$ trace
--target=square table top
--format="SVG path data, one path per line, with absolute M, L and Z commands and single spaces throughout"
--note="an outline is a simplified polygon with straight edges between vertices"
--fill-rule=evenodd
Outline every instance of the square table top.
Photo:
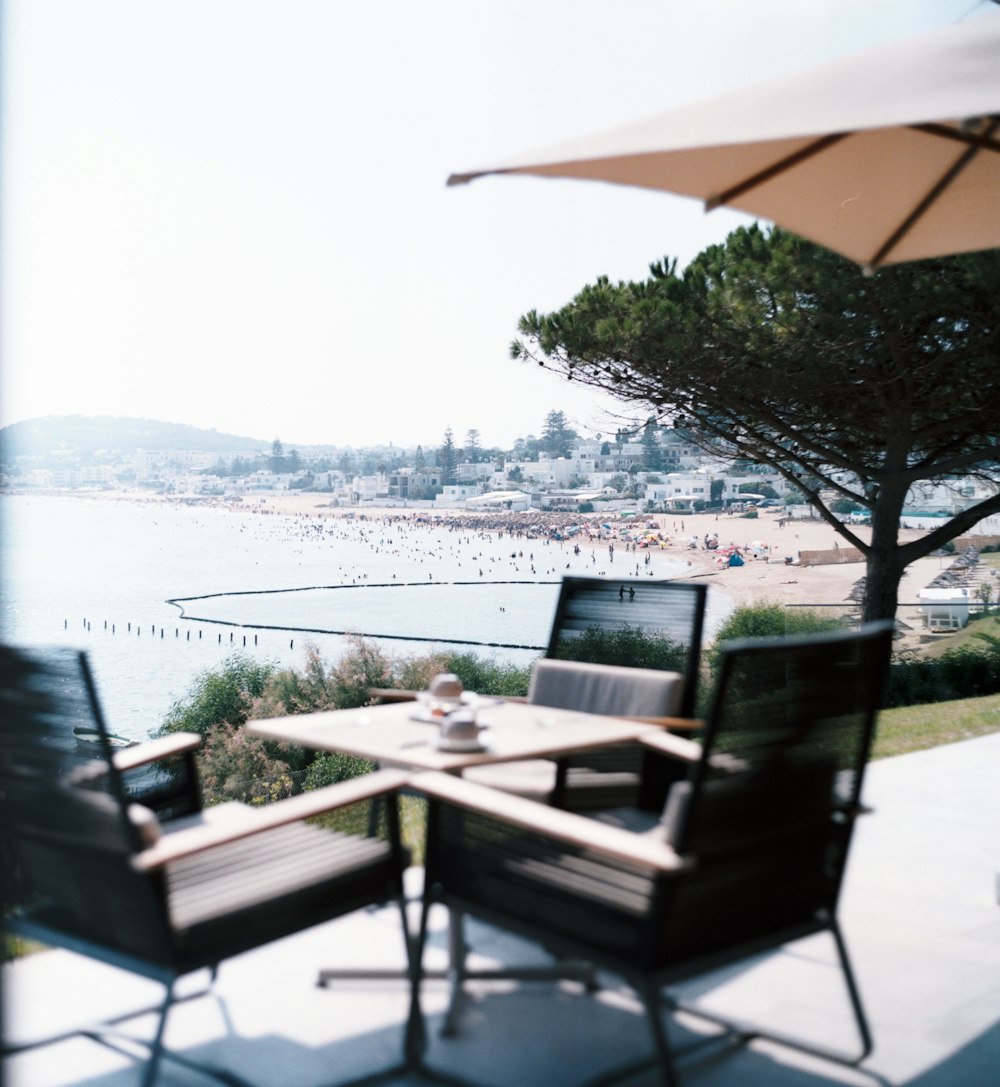
M 483 749 L 472 752 L 439 750 L 440 723 L 417 719 L 423 709 L 418 702 L 397 702 L 374 706 L 248 721 L 245 727 L 247 734 L 304 747 L 338 752 L 374 761 L 382 765 L 456 772 L 475 765 L 557 756 L 634 741 L 642 734 L 661 730 L 648 723 L 484 697 L 479 704 L 478 723 L 486 728 L 480 733 Z

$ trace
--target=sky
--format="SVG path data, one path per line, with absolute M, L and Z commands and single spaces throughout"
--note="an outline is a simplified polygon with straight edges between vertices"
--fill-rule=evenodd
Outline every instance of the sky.
M 450 426 L 459 445 L 473 427 L 486 448 L 541 432 L 546 413 L 558 408 L 583 435 L 614 431 L 626 409 L 508 355 L 521 313 L 557 309 L 600 274 L 618 280 L 643 278 L 651 262 L 667 255 L 684 263 L 749 219 L 680 197 L 602 184 L 529 178 L 489 178 L 448 190 L 446 176 L 981 13 L 982 0 L 420 0 L 5 0 L 0 49 L 0 425 L 51 414 L 126 415 L 188 424 L 285 444 L 434 446 Z

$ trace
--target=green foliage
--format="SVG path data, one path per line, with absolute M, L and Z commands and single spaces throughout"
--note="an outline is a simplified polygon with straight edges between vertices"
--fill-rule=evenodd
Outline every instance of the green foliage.
M 572 444 L 579 435 L 569 426 L 564 411 L 554 410 L 548 413 L 545 419 L 540 444 L 540 448 L 553 457 L 569 457 L 571 452 Z
M 740 606 L 734 609 L 718 629 L 715 640 L 716 646 L 723 642 L 740 638 L 783 637 L 803 634 L 825 632 L 841 629 L 843 625 L 839 619 L 812 609 L 786 608 L 780 602 L 772 601 Z
M 1000 638 L 988 632 L 977 632 L 968 642 L 945 651 L 937 658 L 909 656 L 895 663 L 891 668 L 887 705 L 891 707 L 933 703 L 1000 693 Z
M 446 666 L 443 670 L 457 674 L 462 681 L 465 689 L 482 694 L 517 697 L 526 695 L 530 679 L 530 667 L 524 667 L 471 653 L 455 653 L 449 652 L 442 655 Z
M 594 512 L 594 502 L 586 501 L 579 504 L 577 512 L 582 513 L 590 513 Z
M 578 635 L 564 638 L 557 645 L 555 654 L 558 659 L 684 672 L 688 653 L 685 647 L 664 635 L 651 633 L 639 628 L 624 625 L 618 629 L 609 631 L 595 626 L 588 628 Z
M 855 264 L 787 232 L 753 225 L 735 230 L 722 245 L 711 246 L 678 272 L 676 261 L 659 261 L 644 281 L 615 283 L 602 276 L 555 313 L 525 313 L 511 354 L 558 370 L 578 384 L 594 386 L 634 406 L 670 406 L 675 426 L 721 458 L 753 460 L 798 489 L 822 513 L 828 488 L 872 510 L 872 539 L 857 541 L 848 525 L 837 529 L 867 557 L 864 615 L 870 619 L 894 616 L 901 570 L 1000 507 L 1000 495 L 991 495 L 917 540 L 897 541 L 896 527 L 911 485 L 950 473 L 989 472 L 996 461 L 1000 432 L 1000 400 L 994 394 L 1000 318 L 1000 250 L 894 265 L 867 277 Z
M 358 777 L 371 772 L 376 768 L 374 763 L 360 758 L 335 752 L 320 754 L 312 761 L 305 776 L 304 789 L 308 791 Z
M 433 676 L 442 673 L 453 673 L 459 676 L 465 689 L 481 694 L 511 697 L 526 695 L 530 678 L 530 667 L 524 667 L 468 652 L 443 651 L 427 655 L 398 659 L 393 664 L 392 686 L 407 690 L 426 690 Z
M 253 805 L 263 805 L 291 795 L 295 791 L 287 762 L 270 755 L 263 740 L 248 735 L 244 729 L 228 724 L 221 724 L 208 729 L 197 755 L 199 777 L 204 801 L 208 805 L 230 801 L 237 801 Z
M 705 663 L 713 683 L 717 673 L 721 645 L 728 641 L 746 638 L 777 638 L 832 631 L 842 629 L 843 623 L 839 618 L 813 609 L 787 608 L 775 600 L 736 607 L 718 629 L 714 642 L 703 654 Z
M 275 664 L 257 662 L 241 653 L 228 658 L 219 669 L 203 671 L 194 681 L 186 698 L 175 701 L 169 710 L 159 731 L 160 735 L 188 731 L 204 736 L 213 726 L 222 724 L 241 725 L 248 719 L 254 701 L 262 696 L 275 670 Z
M 384 685 L 383 680 L 388 673 L 388 661 L 372 643 L 353 637 L 349 640 L 349 647 L 338 664 L 328 667 L 313 644 L 306 644 L 306 662 L 303 670 L 284 669 L 273 674 L 265 690 L 253 706 L 253 718 L 291 715 L 364 705 L 368 700 L 367 687 Z
M 445 429 L 443 441 L 438 453 L 438 465 L 440 469 L 442 486 L 454 484 L 458 460 L 458 452 L 455 444 L 452 430 L 450 426 Z

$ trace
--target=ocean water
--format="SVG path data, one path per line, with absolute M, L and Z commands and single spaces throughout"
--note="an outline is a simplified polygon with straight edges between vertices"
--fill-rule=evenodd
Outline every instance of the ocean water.
M 528 664 L 545 645 L 562 574 L 636 575 L 636 558 L 617 547 L 613 561 L 603 547 L 574 554 L 573 544 L 382 520 L 325 516 L 320 499 L 312 516 L 295 518 L 261 512 L 77 497 L 8 495 L 0 498 L 0 639 L 19 644 L 68 644 L 88 651 L 110 729 L 139 740 L 159 726 L 171 703 L 184 696 L 199 673 L 218 666 L 234 651 L 295 668 L 304 665 L 306 643 L 313 643 L 327 660 L 337 660 L 347 645 L 346 631 L 372 637 L 389 654 L 415 654 L 443 644 Z M 666 553 L 654 552 L 647 568 L 639 557 L 638 576 L 673 577 L 685 568 Z

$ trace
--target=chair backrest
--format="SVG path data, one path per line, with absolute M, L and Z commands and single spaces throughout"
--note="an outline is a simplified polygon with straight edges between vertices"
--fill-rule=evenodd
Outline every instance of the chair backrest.
M 5 845 L 12 855 L 3 859 L 15 881 L 17 905 L 29 905 L 40 924 L 73 938 L 159 961 L 167 955 L 169 926 L 159 880 L 133 871 L 129 860 L 143 845 L 128 815 L 128 801 L 116 770 L 85 654 L 60 647 L 25 650 L 0 645 L 0 818 L 5 822 Z M 83 719 L 92 722 L 99 732 L 90 757 L 79 750 L 72 728 Z
M 698 855 L 696 870 L 686 883 L 672 916 L 689 918 L 692 926 L 674 926 L 672 938 L 710 945 L 717 937 L 727 943 L 752 938 L 835 911 L 873 734 L 876 714 L 882 703 L 891 651 L 892 623 L 885 621 L 848 632 L 791 638 L 735 641 L 723 647 L 718 680 L 707 718 L 702 755 L 687 781 L 673 788 L 665 817 L 675 847 Z
M 684 682 L 677 713 L 686 717 L 694 716 L 707 590 L 707 585 L 675 581 L 597 578 L 568 576 L 563 579 L 545 656 L 551 658 L 681 673 Z

